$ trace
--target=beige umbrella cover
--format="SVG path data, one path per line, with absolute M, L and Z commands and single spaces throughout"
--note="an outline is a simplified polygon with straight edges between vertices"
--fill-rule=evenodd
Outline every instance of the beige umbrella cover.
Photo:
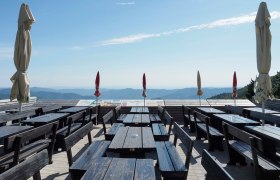
M 30 10 L 29 9 L 28 5 L 27 5 L 23 3 L 21 6 L 19 14 L 18 25 L 18 29 L 15 43 L 14 52 L 14 63 L 17 70 L 17 71 L 11 78 L 12 83 L 13 81 L 13 87 L 12 85 L 10 100 L 17 99 L 20 103 L 29 102 L 30 91 L 29 88 L 29 80 L 27 75 L 27 71 L 30 60 L 31 50 L 31 43 L 30 32 L 31 26 L 32 24 L 35 20 Z
M 270 24 L 270 15 L 265 2 L 261 2 L 259 6 L 259 7 L 255 21 L 256 33 L 256 38 L 257 60 L 257 66 L 259 74 L 260 75 L 256 78 L 254 90 L 255 94 L 254 98 L 257 103 L 263 103 L 266 99 L 274 97 L 273 96 L 271 90 L 272 89 L 271 80 L 269 74 L 268 75 L 271 65 L 271 33 L 269 28 Z

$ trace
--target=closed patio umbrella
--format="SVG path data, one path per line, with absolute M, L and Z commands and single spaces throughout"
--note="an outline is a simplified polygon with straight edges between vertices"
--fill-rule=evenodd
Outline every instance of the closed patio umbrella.
M 11 101 L 15 99 L 17 99 L 20 104 L 20 112 L 22 108 L 22 103 L 29 102 L 30 92 L 29 86 L 30 84 L 27 74 L 27 72 L 30 60 L 31 54 L 31 47 L 32 49 L 30 34 L 31 25 L 35 20 L 28 6 L 28 5 L 23 3 L 21 6 L 19 14 L 18 24 L 18 28 L 16 38 L 14 50 L 14 63 L 17 71 L 16 72 L 11 78 L 12 83 L 13 83 L 11 91 L 10 99 Z
M 98 102 L 98 98 L 101 94 L 99 90 L 100 82 L 100 78 L 99 71 L 98 71 L 96 76 L 95 85 L 95 91 L 94 95 L 96 96 L 96 114 L 98 117 L 98 115 L 97 112 L 98 114 L 97 108 Z M 97 118 L 96 119 L 96 126 L 97 124 Z
M 234 104 L 236 107 L 236 103 L 237 91 L 237 80 L 236 73 L 234 70 L 233 81 L 233 91 L 232 96 L 234 99 Z
M 199 103 L 201 107 L 201 101 L 200 97 L 203 93 L 202 89 L 201 88 L 201 79 L 199 71 L 197 73 L 197 86 L 198 90 L 197 88 L 197 94 L 199 97 Z
M 259 7 L 255 21 L 256 35 L 256 42 L 257 62 L 257 66 L 259 74 L 260 75 L 256 78 L 254 90 L 255 94 L 254 98 L 257 103 L 262 103 L 262 109 L 264 113 L 264 109 L 265 101 L 268 99 L 273 97 L 272 93 L 272 89 L 271 80 L 269 74 L 268 75 L 271 65 L 271 33 L 269 28 L 270 26 L 270 15 L 265 2 L 261 2 L 259 6 Z M 264 125 L 264 120 L 263 123 Z
M 144 108 L 145 106 L 145 99 L 147 95 L 146 90 L 146 77 L 144 72 L 143 76 L 142 81 L 143 90 L 142 95 L 144 98 Z

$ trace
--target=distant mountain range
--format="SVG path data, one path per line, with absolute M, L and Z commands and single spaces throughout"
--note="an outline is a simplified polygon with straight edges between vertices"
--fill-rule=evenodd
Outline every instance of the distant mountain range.
M 31 87 L 31 95 L 36 97 L 39 99 L 91 99 L 95 98 L 93 95 L 95 89 L 83 89 L 79 88 L 69 89 L 55 89 L 49 88 Z M 184 88 L 182 89 L 147 89 L 147 99 L 197 99 L 198 97 L 196 94 L 198 88 Z M 124 89 L 101 89 L 101 94 L 100 99 L 111 99 L 115 100 L 124 99 L 142 99 L 142 89 L 135 89 L 128 88 Z M 228 93 L 232 91 L 232 88 L 203 88 L 203 94 L 202 98 L 209 98 L 216 95 L 223 93 Z M 0 91 L 0 99 L 8 99 L 10 95 L 10 88 L 2 88 Z

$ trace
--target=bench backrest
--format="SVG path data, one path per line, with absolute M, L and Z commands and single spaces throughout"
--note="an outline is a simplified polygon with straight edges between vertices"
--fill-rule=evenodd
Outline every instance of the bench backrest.
M 118 120 L 116 119 L 120 116 L 121 112 L 121 105 L 120 105 L 114 108 L 114 116 L 116 122 Z
M 102 117 L 102 121 L 103 125 L 104 134 L 106 134 L 106 123 L 108 123 L 110 121 L 111 126 L 113 123 L 113 119 L 114 115 L 113 110 L 110 110 L 109 112 Z
M 20 151 L 22 147 L 22 144 L 31 143 L 35 140 L 35 142 L 40 139 L 42 139 L 51 138 L 49 144 L 49 149 L 51 153 L 53 149 L 55 140 L 57 127 L 58 125 L 55 123 L 51 123 L 49 124 L 37 127 L 21 133 L 10 136 L 9 137 L 5 139 L 4 143 L 5 143 L 4 147 L 6 148 L 7 152 L 11 152 L 14 151 L 13 164 L 17 164 L 19 161 Z
M 231 175 L 226 172 L 221 166 L 218 161 L 214 159 L 214 157 L 210 155 L 208 151 L 205 149 L 204 149 L 202 154 L 202 158 L 201 163 L 205 170 L 206 170 L 207 174 L 207 179 L 219 179 L 228 180 L 232 180 L 235 179 L 231 177 Z
M 97 117 L 97 121 L 99 119 L 101 107 L 100 105 L 96 105 L 98 106 L 93 107 L 95 106 L 90 107 L 87 109 L 87 113 L 89 116 L 89 120 L 92 120 L 92 115 L 97 114 L 96 119 Z
M 163 116 L 165 110 L 162 106 L 158 106 L 158 115 L 162 120 Z
M 40 180 L 41 178 L 40 174 L 40 170 L 47 165 L 48 165 L 49 161 L 48 156 L 48 152 L 47 150 L 43 150 L 17 165 L 8 170 L 4 172 L 0 175 L 0 180 L 12 180 L 25 179 L 29 179 L 32 175 L 34 180 Z
M 230 136 L 233 136 L 238 139 L 250 145 L 250 138 L 252 137 L 256 137 L 257 139 L 257 137 L 245 131 L 243 131 L 243 130 L 233 126 L 227 123 L 224 122 L 222 123 L 224 135 L 227 143 L 228 143 L 228 140 Z
M 237 114 L 243 116 L 244 116 L 244 109 L 241 107 L 236 106 L 226 105 L 225 108 L 227 112 L 228 113 Z
M 71 166 L 73 162 L 71 148 L 78 142 L 82 139 L 83 139 L 83 137 L 91 132 L 93 128 L 93 123 L 92 121 L 88 123 L 87 124 L 80 128 L 76 131 L 68 136 L 64 138 L 64 142 L 63 144 L 64 148 L 67 152 L 67 154 L 69 166 Z M 92 144 L 91 139 L 89 139 L 89 144 Z
M 165 127 L 167 124 L 167 122 L 169 126 L 168 133 L 170 135 L 172 129 L 173 123 L 174 121 L 172 116 L 165 110 L 163 115 L 164 123 Z
M 174 136 L 174 145 L 175 147 L 177 143 L 177 139 L 179 138 L 184 146 L 185 146 L 187 150 L 186 149 L 185 155 L 186 153 L 186 158 L 185 165 L 188 170 L 189 168 L 189 166 L 192 152 L 193 146 L 193 141 L 187 133 L 175 122 L 174 121 L 174 126 L 173 130 Z
M 250 115 L 251 118 L 260 120 L 260 119 L 265 121 L 266 122 L 272 123 L 278 125 L 280 125 L 280 120 L 279 122 L 280 116 L 278 116 L 271 114 L 267 114 L 260 112 L 252 111 L 251 110 Z
M 29 111 L 19 112 L 17 113 L 4 115 L 0 117 L 0 124 L 3 124 L 1 123 L 5 124 L 10 121 L 24 120 L 29 117 L 33 117 L 37 115 L 36 114 L 35 110 L 31 110 Z
M 71 131 L 71 128 L 74 123 L 78 121 L 81 121 L 83 126 L 85 124 L 85 120 L 86 110 L 79 112 L 67 117 L 67 121 L 68 127 L 66 136 L 70 135 Z
M 59 105 L 50 105 L 52 106 L 48 106 L 42 107 L 36 110 L 36 114 L 39 115 L 43 115 L 47 113 L 56 112 L 60 109 L 63 108 Z
M 195 124 L 199 123 L 198 122 L 199 119 L 200 121 L 205 123 L 206 125 L 207 137 L 209 134 L 209 129 L 210 121 L 210 117 L 207 116 L 197 111 L 194 111 L 194 116 Z

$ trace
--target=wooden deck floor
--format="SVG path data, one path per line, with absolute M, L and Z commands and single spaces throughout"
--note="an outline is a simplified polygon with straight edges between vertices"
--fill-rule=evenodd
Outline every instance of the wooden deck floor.
M 41 170 L 42 179 L 46 179 L 50 180 L 55 179 L 59 180 L 66 179 L 71 179 L 71 178 L 68 172 L 68 163 L 67 159 L 66 152 L 55 152 L 53 159 L 54 160 L 53 164 L 47 166 Z M 199 141 L 195 140 L 194 147 L 192 154 L 191 162 L 190 166 L 190 170 L 188 174 L 188 179 L 195 180 L 205 179 L 205 173 L 206 173 L 204 169 L 201 165 L 201 158 L 202 150 L 207 147 L 206 141 L 199 140 Z M 214 151 L 210 153 L 218 158 L 217 159 L 222 163 L 225 164 L 225 169 L 236 179 L 247 179 L 245 180 L 255 179 L 253 167 L 250 164 L 246 166 L 226 166 L 227 159 L 228 159 L 226 150 L 225 152 L 218 151 Z M 85 138 L 81 140 L 74 146 L 72 150 L 74 158 L 75 159 L 79 154 L 76 153 L 83 151 L 86 147 L 88 141 L 86 136 Z M 92 133 L 93 140 L 100 140 L 104 139 L 103 131 L 101 125 L 96 125 Z M 179 142 L 177 149 L 183 158 L 185 158 L 183 151 Z M 194 140 L 195 138 L 195 134 L 191 134 L 189 133 Z M 174 137 L 171 137 L 172 142 Z M 189 131 L 185 128 L 186 132 Z M 159 175 L 157 179 L 160 179 Z

